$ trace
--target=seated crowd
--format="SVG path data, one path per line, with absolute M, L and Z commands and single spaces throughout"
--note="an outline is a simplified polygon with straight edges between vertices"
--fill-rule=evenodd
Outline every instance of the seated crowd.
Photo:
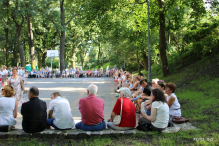
M 147 79 L 145 79 L 141 73 L 137 76 L 133 76 L 132 73 L 128 72 L 120 71 L 116 71 L 114 77 L 115 80 L 117 84 L 118 88 L 115 92 L 120 94 L 117 94 L 116 97 L 120 97 L 121 92 L 122 92 L 123 88 L 128 88 L 131 92 L 130 96 L 128 97 L 135 107 L 135 109 L 136 113 L 140 114 L 139 121 L 138 120 L 139 125 L 145 124 L 149 130 L 161 131 L 165 129 L 172 120 L 173 117 L 181 117 L 181 114 L 180 105 L 176 95 L 175 96 L 176 85 L 173 83 L 165 83 L 163 80 L 155 79 L 152 80 L 152 84 L 148 83 Z
M 102 77 L 104 74 L 107 77 L 113 76 L 114 70 L 115 69 L 106 69 L 105 74 L 104 72 L 102 67 L 99 69 L 92 69 L 86 70 L 70 68 L 66 68 L 66 69 L 61 71 L 58 69 L 51 70 L 53 69 L 50 68 L 46 69 L 42 68 L 41 70 L 23 71 L 27 73 L 28 77 L 33 78 L 54 78 L 52 77 L 59 78 L 74 78 L 91 77 Z M 22 69 L 19 75 L 22 73 L 23 76 Z
M 39 91 L 37 87 L 30 87 L 28 94 L 29 101 L 22 104 L 21 111 L 21 115 L 23 116 L 22 125 L 24 131 L 28 133 L 40 132 L 46 129 L 52 128 L 59 130 L 74 129 L 72 128 L 81 129 L 87 131 L 99 131 L 105 129 L 106 127 L 117 130 L 127 130 L 135 128 L 138 124 L 140 125 L 145 124 L 148 129 L 161 132 L 163 130 L 168 126 L 169 121 L 171 121 L 173 116 L 181 116 L 180 104 L 179 103 L 177 97 L 174 93 L 176 89 L 176 85 L 172 83 L 166 83 L 162 80 L 154 79 L 152 81 L 152 87 L 141 74 L 132 77 L 131 73 L 116 71 L 114 75 L 114 78 L 118 86 L 118 90 L 114 90 L 119 93 L 118 98 L 111 113 L 111 117 L 105 123 L 104 116 L 104 100 L 97 97 L 96 96 L 98 89 L 96 85 L 92 84 L 87 87 L 87 97 L 79 99 L 79 108 L 82 121 L 75 124 L 74 120 L 72 116 L 69 101 L 61 96 L 59 92 L 55 92 L 51 94 L 51 100 L 49 104 L 49 108 L 47 111 L 47 106 L 45 102 L 39 99 Z M 15 118 L 17 117 L 18 109 L 17 101 L 12 97 L 15 95 L 15 91 L 13 87 L 9 85 L 3 87 L 1 94 L 5 97 L 0 97 L 0 131 L 10 131 L 16 124 Z M 140 113 L 140 117 L 136 119 L 136 113 Z

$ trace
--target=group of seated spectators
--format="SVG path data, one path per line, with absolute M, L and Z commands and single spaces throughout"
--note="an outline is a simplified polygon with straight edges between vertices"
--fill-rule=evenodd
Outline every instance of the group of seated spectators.
M 31 87 L 28 92 L 29 101 L 22 104 L 21 111 L 21 115 L 23 116 L 22 125 L 24 131 L 28 133 L 41 132 L 47 128 L 51 128 L 59 130 L 74 129 L 72 128 L 80 129 L 88 131 L 99 131 L 105 129 L 107 124 L 108 128 L 119 129 L 129 129 L 135 127 L 136 117 L 135 108 L 131 101 L 127 98 L 123 100 L 124 105 L 123 108 L 125 116 L 123 116 L 121 122 L 122 126 L 121 127 L 113 125 L 112 122 L 116 114 L 120 113 L 120 104 L 121 100 L 118 100 L 114 108 L 111 116 L 106 125 L 104 118 L 104 100 L 96 97 L 98 89 L 96 85 L 92 84 L 87 87 L 87 97 L 83 98 L 79 100 L 79 109 L 81 113 L 81 117 L 82 121 L 75 124 L 74 120 L 72 116 L 69 102 L 66 98 L 62 98 L 59 92 L 55 92 L 51 94 L 51 101 L 49 105 L 49 110 L 45 102 L 39 99 L 39 91 L 37 87 Z M 15 117 L 16 119 L 18 112 L 18 104 L 14 97 L 15 91 L 13 87 L 9 85 L 5 85 L 0 93 L 5 97 L 0 97 L 0 131 L 5 132 L 9 131 L 15 127 L 16 123 Z M 121 89 L 121 98 L 128 97 L 130 92 L 128 88 L 123 88 L 125 89 Z
M 118 71 L 119 72 L 115 72 L 115 74 L 114 78 L 117 84 L 118 88 L 115 92 L 120 94 L 116 95 L 116 97 L 120 97 L 121 92 L 123 88 L 127 88 L 130 90 L 131 94 L 127 97 L 134 106 L 135 107 L 134 111 L 139 114 L 140 114 L 139 120 L 139 124 L 146 124 L 147 126 L 150 130 L 161 131 L 165 129 L 174 116 L 180 117 L 181 115 L 180 105 L 176 95 L 175 96 L 176 85 L 173 83 L 165 83 L 163 80 L 155 79 L 152 80 L 152 84 L 148 83 L 147 79 L 144 78 L 143 74 L 140 73 L 138 76 L 133 76 L 132 73 L 128 72 Z M 124 113 L 123 109 L 122 110 Z
M 80 77 L 78 78 L 87 77 L 102 77 L 104 75 L 107 77 L 109 77 L 113 75 L 114 69 L 107 69 L 105 73 L 103 72 L 103 68 L 102 67 L 99 69 L 83 70 L 81 69 L 71 69 L 73 68 L 62 70 L 64 71 L 56 70 L 50 70 L 52 69 L 45 70 L 43 67 L 40 71 L 36 70 L 29 71 L 28 74 L 30 78 L 54 78 L 52 77 L 59 78 L 71 78 Z
M 30 87 L 28 94 L 29 101 L 22 104 L 21 111 L 21 115 L 23 116 L 22 125 L 24 131 L 28 133 L 40 132 L 47 128 L 53 128 L 58 130 L 71 129 L 75 128 L 90 131 L 99 131 L 105 129 L 106 127 L 118 130 L 126 130 L 135 128 L 138 124 L 145 124 L 151 130 L 159 131 L 160 132 L 165 129 L 173 116 L 181 116 L 180 104 L 179 103 L 177 97 L 174 93 L 176 89 L 176 85 L 172 83 L 166 83 L 162 80 L 156 79 L 152 79 L 152 87 L 141 74 L 132 77 L 131 73 L 116 71 L 114 77 L 118 85 L 118 90 L 115 91 L 119 93 L 118 98 L 112 111 L 110 118 L 105 123 L 104 116 L 104 100 L 96 97 L 98 87 L 93 84 L 89 85 L 87 89 L 87 97 L 79 99 L 79 109 L 81 113 L 81 122 L 75 124 L 74 120 L 72 116 L 69 101 L 61 96 L 59 92 L 55 92 L 51 94 L 51 100 L 48 111 L 45 102 L 39 99 L 39 91 L 37 87 Z M 17 117 L 18 109 L 17 101 L 13 97 L 15 93 L 14 88 L 9 85 L 3 87 L 1 94 L 5 97 L 0 97 L 0 131 L 8 131 L 12 129 L 16 123 L 15 118 Z M 115 125 L 115 120 L 118 115 L 120 115 L 121 119 L 119 123 Z M 140 113 L 140 117 L 136 119 L 136 113 Z

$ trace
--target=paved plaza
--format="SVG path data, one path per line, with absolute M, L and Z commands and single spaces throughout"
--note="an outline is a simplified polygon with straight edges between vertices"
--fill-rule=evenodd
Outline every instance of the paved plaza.
M 51 101 L 50 94 L 54 92 L 60 92 L 61 96 L 68 99 L 70 104 L 71 110 L 72 115 L 76 123 L 81 121 L 81 116 L 80 112 L 78 108 L 78 103 L 80 99 L 86 97 L 87 95 L 87 88 L 89 84 L 94 84 L 98 86 L 98 90 L 97 97 L 103 99 L 105 103 L 104 112 L 104 116 L 106 120 L 110 118 L 111 113 L 117 98 L 115 98 L 115 94 L 113 89 L 116 88 L 113 78 L 101 77 L 103 78 L 49 78 L 28 78 L 27 83 L 28 84 L 24 86 L 27 91 L 31 86 L 35 86 L 39 89 L 40 93 L 39 94 L 39 98 L 47 103 L 47 108 L 49 108 L 49 102 Z M 17 128 L 15 129 L 22 129 L 21 123 L 22 121 L 22 116 L 23 115 L 19 114 L 17 118 L 16 119 L 17 123 L 15 127 Z M 25 101 L 29 101 L 28 100 L 27 94 L 24 94 Z M 18 109 L 19 113 L 21 108 Z

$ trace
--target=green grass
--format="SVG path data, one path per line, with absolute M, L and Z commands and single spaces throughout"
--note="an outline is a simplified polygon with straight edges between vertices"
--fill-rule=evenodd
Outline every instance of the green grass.
M 22 146 L 31 145 L 37 146 L 56 145 L 67 145 L 88 146 L 86 145 L 95 146 L 100 146 L 117 145 L 122 146 L 131 145 L 138 146 L 147 145 L 151 146 L 158 145 L 156 146 L 164 145 L 162 146 L 189 145 L 195 145 L 199 146 L 206 145 L 215 146 L 219 144 L 219 89 L 219 77 L 216 71 L 212 68 L 218 68 L 217 66 L 212 67 L 210 62 L 206 62 L 204 65 L 202 61 L 197 63 L 172 74 L 170 76 L 163 78 L 161 73 L 156 71 L 159 66 L 153 66 L 152 69 L 153 78 L 157 78 L 162 79 L 167 82 L 173 82 L 177 84 L 176 94 L 178 98 L 181 105 L 181 109 L 183 117 L 189 118 L 191 123 L 200 130 L 181 131 L 177 133 L 167 134 L 159 134 L 153 133 L 152 135 L 140 134 L 135 134 L 131 136 L 127 136 L 123 135 L 112 138 L 108 137 L 104 137 L 98 136 L 94 138 L 85 139 L 67 140 L 59 141 L 61 140 L 39 139 L 31 139 L 27 138 L 19 139 L 12 139 L 0 140 L 0 145 L 18 145 Z M 115 66 L 108 63 L 103 65 L 104 70 L 109 64 L 109 68 Z M 211 74 L 214 70 L 216 74 Z M 147 73 L 143 71 L 144 75 Z

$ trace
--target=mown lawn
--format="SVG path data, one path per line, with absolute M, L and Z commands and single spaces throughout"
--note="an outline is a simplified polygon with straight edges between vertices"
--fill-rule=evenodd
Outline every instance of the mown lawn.
M 181 131 L 177 133 L 171 134 L 162 134 L 152 133 L 152 135 L 142 134 L 135 134 L 131 136 L 120 136 L 112 138 L 108 137 L 104 137 L 98 136 L 94 138 L 85 139 L 65 140 L 38 139 L 30 139 L 26 138 L 18 139 L 12 139 L 0 140 L 0 145 L 14 145 L 27 146 L 32 145 L 36 146 L 59 145 L 76 145 L 81 146 L 88 145 L 92 146 L 113 145 L 133 145 L 137 146 L 146 145 L 165 145 L 163 146 L 180 145 L 219 145 L 219 79 L 219 64 L 217 59 L 211 60 L 194 64 L 189 67 L 179 70 L 173 74 L 165 78 L 162 78 L 162 75 L 152 72 L 153 78 L 157 78 L 162 79 L 167 82 L 172 82 L 176 83 L 177 87 L 176 94 L 180 102 L 183 116 L 189 118 L 191 123 L 199 129 L 199 130 Z

